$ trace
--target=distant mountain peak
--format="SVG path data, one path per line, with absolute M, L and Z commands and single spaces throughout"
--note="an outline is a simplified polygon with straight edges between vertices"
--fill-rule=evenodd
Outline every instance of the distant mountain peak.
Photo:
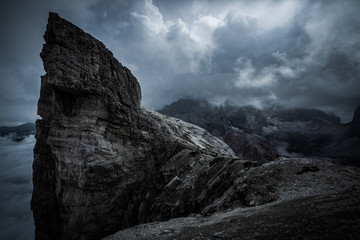
M 13 140 L 16 141 L 20 141 L 29 135 L 35 135 L 36 129 L 35 123 L 32 123 L 28 122 L 30 123 L 25 123 L 17 126 L 11 127 L 4 126 L 0 126 L 0 135 L 1 137 L 8 136 Z
M 360 108 L 358 107 L 355 112 L 353 121 L 350 128 L 348 124 L 341 124 L 340 119 L 337 115 L 317 109 L 305 108 L 292 108 L 279 105 L 275 105 L 261 110 L 251 106 L 237 106 L 234 104 L 225 103 L 219 107 L 210 105 L 205 100 L 189 99 L 180 99 L 165 107 L 160 112 L 200 126 L 204 128 L 214 135 L 223 139 L 234 151 L 238 156 L 260 161 L 264 161 L 264 159 L 271 159 L 277 156 L 276 150 L 286 156 L 323 156 L 341 158 L 351 160 L 359 156 L 358 152 L 354 149 L 358 148 L 354 141 L 347 139 L 349 136 L 348 131 L 353 136 L 359 136 L 360 128 Z M 343 141 L 345 139 L 350 141 Z

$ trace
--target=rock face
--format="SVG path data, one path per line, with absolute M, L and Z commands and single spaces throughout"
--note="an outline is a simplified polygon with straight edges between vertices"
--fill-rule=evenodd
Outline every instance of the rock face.
M 269 141 L 259 135 L 246 133 L 232 129 L 227 131 L 224 137 L 224 142 L 228 144 L 238 157 L 242 159 L 248 159 L 259 162 L 267 162 L 276 159 L 279 155 L 276 150 Z
M 164 107 L 160 112 L 167 115 L 179 118 L 202 127 L 214 135 L 224 140 L 232 149 L 238 157 L 263 162 L 273 160 L 279 156 L 328 157 L 335 158 L 359 164 L 360 150 L 359 146 L 360 142 L 360 107 L 355 111 L 353 121 L 348 124 L 341 124 L 338 116 L 315 109 L 304 109 L 298 108 L 290 109 L 278 106 L 261 110 L 248 106 L 244 107 L 228 105 L 218 107 L 210 104 L 206 100 L 190 99 L 180 99 Z
M 280 158 L 274 161 L 269 162 L 242 172 L 237 179 L 235 184 L 226 191 L 223 196 L 204 210 L 217 212 L 215 214 L 195 215 L 184 218 L 171 219 L 165 222 L 144 224 L 120 231 L 115 234 L 103 239 L 110 240 L 145 240 L 150 239 L 163 240 L 180 239 L 184 240 L 201 239 L 244 239 L 249 240 L 260 239 L 358 239 L 360 220 L 360 173 L 359 168 L 348 166 L 340 166 L 334 161 L 326 159 L 292 158 Z M 226 202 L 232 198 L 241 199 L 238 193 L 242 194 L 244 205 L 240 207 L 231 205 L 223 212 L 219 206 L 227 206 Z
M 120 64 L 103 44 L 56 14 L 50 13 L 45 38 L 46 43 L 41 54 L 46 72 L 42 78 L 38 112 L 42 119 L 37 121 L 36 143 L 34 151 L 33 176 L 34 189 L 31 204 L 35 222 L 36 240 L 49 239 L 100 239 L 106 236 L 110 239 L 193 239 L 193 224 L 199 224 L 201 231 L 212 228 L 219 232 L 208 231 L 202 238 L 198 232 L 199 239 L 218 238 L 232 239 L 244 233 L 243 227 L 248 215 L 236 215 L 250 207 L 288 200 L 296 200 L 290 205 L 281 205 L 279 211 L 273 210 L 278 222 L 294 223 L 290 229 L 297 229 L 296 217 L 308 208 L 303 205 L 309 203 L 313 212 L 326 221 L 330 219 L 330 226 L 317 225 L 326 231 L 333 228 L 337 212 L 327 219 L 328 208 L 358 206 L 359 170 L 352 167 L 342 167 L 327 160 L 281 158 L 262 165 L 253 161 L 240 160 L 226 144 L 203 129 L 192 124 L 145 109 L 141 107 L 141 92 L 138 82 L 128 69 Z M 196 217 L 186 218 L 179 226 L 179 231 L 166 229 L 154 223 L 144 225 L 148 233 L 130 230 L 109 236 L 119 230 L 146 222 L 166 220 L 177 217 L 186 217 L 190 214 Z M 358 228 L 358 222 L 351 221 L 359 217 L 359 208 L 352 211 L 340 212 L 341 216 L 351 215 L 334 225 L 342 225 L 344 234 Z M 246 119 L 241 123 L 249 128 L 257 129 L 265 119 L 256 111 L 252 111 L 253 117 Z M 250 219 L 248 239 L 252 240 L 265 216 L 260 214 Z M 261 236 L 279 236 L 288 229 L 280 228 L 278 234 L 272 235 L 273 220 L 269 218 L 265 225 L 266 231 L 260 231 Z M 323 206 L 303 197 L 314 197 L 319 200 L 320 193 L 322 197 L 321 203 L 334 201 L 332 196 L 343 196 L 340 203 Z M 239 209 L 227 215 L 216 215 L 224 209 Z M 208 224 L 207 219 L 220 216 L 221 225 L 214 221 Z M 229 139 L 242 138 L 240 129 L 235 131 L 240 135 L 228 136 Z M 322 232 L 316 232 L 306 236 L 313 240 Z M 233 116 L 242 116 L 241 111 L 232 111 Z M 158 230 L 171 234 L 162 238 Z M 223 125 L 224 134 L 232 125 Z M 223 119 L 224 109 L 219 109 L 220 119 Z M 247 142 L 259 142 L 259 139 L 246 139 Z M 299 237 L 290 232 L 289 238 Z M 301 210 L 293 212 L 298 206 Z M 307 230 L 303 223 L 301 229 Z M 354 225 L 346 226 L 349 221 Z M 194 214 L 203 214 L 202 218 Z M 151 226 L 157 226 L 152 232 Z
M 238 174 L 254 163 L 237 159 L 232 151 L 225 143 L 211 135 L 202 128 L 142 108 L 140 87 L 136 79 L 126 67 L 122 66 L 102 43 L 69 22 L 61 18 L 56 13 L 50 13 L 46 32 L 44 37 L 46 42 L 41 53 L 46 74 L 42 76 L 40 98 L 38 104 L 38 114 L 43 118 L 37 121 L 37 142 L 34 150 L 33 179 L 34 188 L 31 206 L 33 211 L 36 229 L 36 239 L 98 239 L 121 229 L 145 222 L 172 218 L 200 212 L 217 199 L 233 184 Z
M 229 105 L 219 107 L 213 106 L 205 100 L 197 99 L 180 99 L 158 111 L 164 114 L 181 119 L 190 123 L 195 124 L 205 129 L 215 136 L 224 140 L 239 158 L 248 159 L 260 162 L 265 162 L 273 160 L 279 156 L 276 150 L 267 139 L 261 136 L 262 131 L 262 127 L 268 125 L 267 121 L 261 111 L 249 106 L 243 107 L 227 106 Z
M 329 129 L 331 133 L 329 140 L 330 144 L 326 146 L 322 149 L 322 154 L 329 157 L 343 159 L 352 163 L 356 165 L 360 166 L 360 107 L 358 106 L 355 111 L 352 122 L 342 125 L 337 128 Z

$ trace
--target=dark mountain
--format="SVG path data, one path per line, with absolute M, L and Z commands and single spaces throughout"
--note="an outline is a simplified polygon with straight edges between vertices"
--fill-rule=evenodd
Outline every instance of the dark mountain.
M 280 120 L 280 121 L 289 122 L 311 122 L 315 124 L 322 124 L 320 123 L 328 124 L 326 123 L 338 125 L 340 124 L 340 118 L 332 113 L 326 113 L 322 111 L 317 109 L 312 109 L 298 108 L 292 109 L 276 108 L 274 109 L 265 109 L 264 112 L 269 118 L 276 118 Z
M 351 124 L 340 124 L 340 118 L 332 113 L 327 113 L 317 109 L 308 109 L 300 108 L 290 109 L 278 106 L 261 110 L 255 108 L 250 106 L 237 106 L 231 105 L 219 106 L 213 106 L 205 100 L 185 99 L 181 99 L 171 104 L 158 111 L 164 114 L 175 117 L 202 127 L 214 135 L 224 140 L 234 151 L 237 156 L 260 161 L 269 160 L 276 158 L 277 154 L 293 156 L 305 156 L 330 157 L 350 160 L 352 161 L 360 156 L 358 149 L 360 149 L 358 141 L 352 137 L 359 136 L 360 123 L 360 111 L 358 107 L 354 114 L 354 118 Z
M 241 158 L 254 160 L 262 162 L 276 159 L 278 155 L 274 147 L 270 144 L 268 140 L 260 136 L 262 127 L 268 125 L 267 121 L 260 110 L 249 106 L 243 107 L 239 107 L 227 105 L 218 107 L 212 105 L 205 100 L 197 99 L 179 99 L 178 101 L 166 106 L 161 110 L 158 111 L 163 114 L 181 119 L 190 123 L 195 124 L 205 129 L 215 136 L 225 141 L 233 150 L 237 156 Z
M 352 122 L 342 125 L 339 127 L 327 130 L 332 134 L 327 134 L 331 136 L 327 141 L 330 143 L 321 150 L 323 155 L 335 158 L 344 159 L 352 162 L 353 164 L 360 165 L 360 160 L 359 162 L 360 156 L 360 105 L 355 110 Z
M 26 123 L 21 125 L 13 127 L 0 126 L 0 136 L 2 137 L 7 136 L 11 137 L 14 141 L 20 141 L 25 137 L 29 135 L 35 135 L 36 129 L 35 123 Z

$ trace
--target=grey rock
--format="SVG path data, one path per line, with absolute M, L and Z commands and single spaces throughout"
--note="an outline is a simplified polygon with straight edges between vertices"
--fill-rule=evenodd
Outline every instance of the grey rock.
M 41 53 L 46 73 L 42 78 L 38 112 L 42 119 L 37 121 L 37 142 L 34 150 L 33 179 L 34 189 L 31 205 L 33 211 L 36 229 L 36 239 L 98 239 L 121 229 L 149 221 L 164 220 L 199 212 L 215 199 L 219 198 L 247 163 L 236 158 L 232 150 L 223 142 L 197 126 L 142 108 L 140 86 L 130 70 L 120 64 L 102 43 L 69 22 L 61 18 L 55 13 L 50 13 L 46 32 L 44 37 L 46 42 Z
M 267 162 L 276 159 L 279 155 L 275 148 L 269 141 L 262 137 L 256 134 L 250 134 L 238 131 L 230 130 L 226 132 L 224 137 L 224 141 L 232 148 L 239 158 L 252 160 L 259 162 Z
M 358 187 L 358 169 L 342 168 L 337 176 L 335 170 L 331 172 L 334 177 L 330 179 L 325 168 L 337 168 L 309 159 L 281 159 L 261 165 L 257 162 L 238 159 L 228 145 L 202 128 L 183 121 L 141 107 L 141 92 L 139 84 L 129 69 L 121 65 L 102 43 L 54 13 L 50 13 L 45 38 L 46 43 L 41 54 L 46 72 L 42 77 L 38 113 L 42 118 L 36 122 L 36 143 L 34 151 L 33 176 L 34 189 L 31 204 L 35 222 L 35 239 L 100 239 L 123 229 L 144 223 L 148 226 L 158 226 L 156 222 L 182 217 L 194 216 L 186 219 L 187 224 L 197 223 L 202 214 L 208 216 L 228 208 L 252 207 L 286 199 L 298 199 L 299 195 L 336 194 L 341 186 L 354 193 Z M 145 239 L 157 239 L 158 234 L 170 235 L 179 233 L 173 229 L 161 228 L 161 232 L 155 232 L 156 236 L 135 230 Z M 231 232 L 226 233 L 222 227 L 208 236 L 231 238 Z M 141 239 L 137 237 L 133 238 L 120 237 L 116 239 Z M 307 165 L 311 170 L 316 168 L 320 171 L 308 171 Z M 321 184 L 326 180 L 332 184 Z M 250 230 L 256 229 L 256 225 L 252 225 Z M 334 183 L 339 184 L 333 190 Z
M 328 133 L 327 142 L 328 144 L 324 146 L 320 149 L 320 155 L 335 158 L 342 160 L 346 163 L 354 164 L 360 166 L 360 105 L 355 110 L 352 122 L 334 127 L 326 129 Z
M 166 106 L 159 111 L 170 116 L 176 117 L 188 122 L 201 126 L 212 134 L 224 140 L 232 149 L 236 155 L 240 158 L 248 159 L 263 162 L 271 161 L 280 156 L 325 157 L 329 157 L 352 163 L 359 165 L 360 149 L 359 127 L 360 111 L 358 107 L 354 114 L 353 122 L 346 124 L 341 124 L 339 117 L 332 113 L 328 113 L 317 109 L 291 108 L 282 107 L 277 105 L 260 110 L 250 106 L 235 106 L 227 103 L 223 106 L 218 107 L 211 104 L 205 100 L 197 99 L 180 99 Z
M 199 126 L 205 129 L 215 136 L 225 141 L 234 152 L 237 157 L 261 162 L 271 161 L 279 157 L 279 155 L 273 145 L 265 138 L 261 135 L 263 127 L 269 125 L 263 114 L 260 110 L 250 106 L 239 107 L 230 105 L 220 106 L 221 107 L 214 106 L 205 100 L 199 99 L 180 99 L 168 105 L 167 105 L 158 112 L 174 117 L 179 118 L 185 121 Z
M 326 159 L 294 158 L 279 158 L 277 160 L 254 167 L 242 172 L 237 178 L 235 184 L 228 188 L 223 195 L 203 210 L 203 215 L 175 218 L 165 222 L 143 224 L 120 231 L 103 239 L 109 240 L 134 239 L 140 240 L 147 239 L 163 240 L 168 239 L 180 239 L 184 240 L 197 239 L 343 239 L 357 239 L 359 231 L 358 227 L 360 223 L 360 190 L 360 173 L 359 168 L 348 166 L 340 166 L 337 162 Z M 229 199 L 238 199 L 229 203 Z

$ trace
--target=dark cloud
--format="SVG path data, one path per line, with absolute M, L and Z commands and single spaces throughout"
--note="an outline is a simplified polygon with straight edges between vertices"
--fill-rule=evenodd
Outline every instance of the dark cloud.
M 2 54 L 0 61 L 5 67 L 1 69 L 1 110 L 0 122 L 21 121 L 34 120 L 40 80 L 39 75 L 44 74 L 39 56 L 48 10 L 55 11 L 101 40 L 124 65 L 128 66 L 139 80 L 143 93 L 143 105 L 152 108 L 159 108 L 181 97 L 198 97 L 207 98 L 214 102 L 221 102 L 227 99 L 239 104 L 253 104 L 260 107 L 273 102 L 298 107 L 313 107 L 336 112 L 347 122 L 351 119 L 353 109 L 360 101 L 359 88 L 360 50 L 360 16 L 360 3 L 356 1 L 288 1 L 284 0 L 270 1 L 199 1 L 129 0 L 107 1 L 102 0 L 80 1 L 44 1 L 38 0 L 34 2 L 17 1 L 2 7 L 1 32 L 8 33 L 1 38 Z M 18 9 L 19 4 L 25 4 L 24 8 Z

